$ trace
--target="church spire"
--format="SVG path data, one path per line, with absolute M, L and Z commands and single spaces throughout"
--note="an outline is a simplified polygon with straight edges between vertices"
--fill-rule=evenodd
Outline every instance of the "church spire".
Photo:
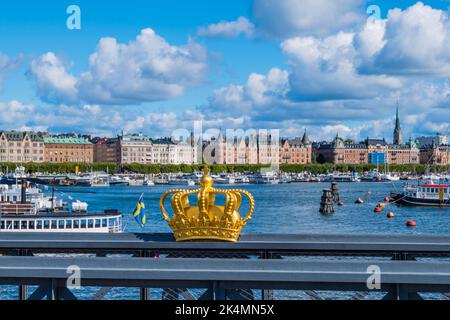
M 397 100 L 396 116 L 395 127 L 393 137 L 393 143 L 396 145 L 400 145 L 403 143 L 401 126 L 400 124 L 399 111 L 398 102 Z
M 309 137 L 308 137 L 306 129 L 305 128 L 304 134 L 302 140 L 302 144 L 305 145 L 309 145 L 310 143 Z

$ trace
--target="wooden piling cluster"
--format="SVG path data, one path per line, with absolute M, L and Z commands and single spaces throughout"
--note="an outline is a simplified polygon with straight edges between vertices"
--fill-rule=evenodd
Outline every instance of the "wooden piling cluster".
M 331 187 L 333 199 L 334 202 L 337 203 L 340 201 L 340 198 L 338 186 L 337 182 L 332 182 L 331 185 Z
M 324 189 L 323 192 L 323 194 L 321 198 L 320 208 L 320 212 L 326 214 L 334 213 L 335 211 L 333 199 L 332 189 Z

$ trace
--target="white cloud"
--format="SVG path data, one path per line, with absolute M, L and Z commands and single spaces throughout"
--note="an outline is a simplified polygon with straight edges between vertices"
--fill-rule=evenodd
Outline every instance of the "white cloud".
M 208 107 L 215 111 L 224 112 L 228 115 L 249 115 L 254 112 L 258 108 L 263 108 L 278 100 L 284 96 L 288 89 L 288 72 L 277 68 L 272 68 L 266 75 L 251 73 L 245 85 L 231 85 L 217 89 L 213 93 Z
M 3 83 L 3 81 L 4 77 L 7 72 L 13 71 L 19 67 L 22 61 L 22 55 L 15 59 L 12 59 L 8 56 L 0 52 L 0 90 Z
M 362 59 L 362 64 L 367 64 L 372 58 L 374 56 L 379 53 L 386 43 L 385 36 L 386 20 L 378 19 L 372 21 L 368 21 L 360 32 L 355 35 L 354 42 L 355 47 Z
M 227 21 L 223 20 L 218 23 L 209 25 L 205 27 L 200 27 L 197 32 L 197 35 L 204 37 L 217 37 L 232 38 L 237 37 L 243 34 L 248 37 L 252 36 L 254 32 L 254 25 L 246 18 L 241 16 L 237 20 L 233 21 Z
M 313 37 L 297 37 L 286 40 L 281 45 L 283 52 L 288 56 L 292 69 L 289 78 L 291 89 L 290 96 L 295 100 L 303 101 L 316 100 L 363 99 L 376 96 L 384 90 L 399 89 L 402 84 L 400 79 L 383 75 L 363 75 L 358 73 L 356 62 L 357 52 L 354 46 L 354 33 L 341 33 L 321 39 Z
M 253 17 L 257 30 L 264 34 L 282 38 L 304 35 L 328 35 L 341 30 L 351 29 L 365 18 L 365 11 L 363 7 L 364 0 L 285 0 L 281 1 L 267 0 L 255 0 L 253 6 Z
M 126 44 L 119 43 L 113 38 L 103 38 L 99 41 L 96 51 L 89 57 L 89 70 L 76 77 L 68 73 L 67 69 L 56 56 L 50 52 L 31 62 L 30 73 L 36 82 L 39 96 L 46 101 L 56 103 L 72 103 L 76 101 L 94 104 L 138 104 L 143 102 L 164 100 L 174 98 L 182 95 L 187 87 L 199 86 L 205 81 L 207 70 L 207 58 L 206 49 L 190 40 L 185 46 L 173 46 L 168 43 L 151 29 L 143 29 L 136 39 Z
M 52 52 L 49 52 L 44 54 L 37 59 L 34 59 L 31 63 L 29 73 L 36 81 L 36 83 L 38 94 L 42 100 L 52 103 L 67 102 L 75 102 L 78 93 L 77 86 L 77 79 L 66 71 L 66 68 L 62 61 Z
M 124 131 L 134 132 L 141 131 L 147 127 L 152 127 L 152 130 L 162 132 L 168 132 L 176 128 L 178 124 L 177 121 L 177 115 L 172 112 L 166 113 L 150 113 L 143 116 L 141 115 L 137 116 L 135 119 L 128 121 L 124 124 Z
M 8 102 L 0 102 L 0 114 L 5 115 L 0 118 L 0 125 L 8 127 L 13 127 L 13 129 L 15 125 L 20 125 L 25 124 L 32 113 L 35 109 L 34 105 L 25 104 L 15 100 Z
M 419 2 L 405 10 L 397 9 L 390 10 L 386 21 L 382 23 L 370 34 L 364 32 L 359 36 L 363 44 L 362 51 L 369 60 L 369 65 L 364 67 L 370 72 L 375 73 L 410 75 L 427 75 L 450 76 L 450 23 L 448 12 L 433 8 Z M 369 43 L 376 46 L 371 50 L 366 50 Z

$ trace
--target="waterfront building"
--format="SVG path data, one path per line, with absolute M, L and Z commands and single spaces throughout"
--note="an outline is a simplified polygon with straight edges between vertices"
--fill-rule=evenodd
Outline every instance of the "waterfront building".
M 197 164 L 197 154 L 195 146 L 192 144 L 193 142 L 190 138 L 186 141 L 180 140 L 176 140 L 172 138 L 163 138 L 161 139 L 157 139 L 153 141 L 152 150 L 151 154 L 153 163 L 166 164 Z
M 0 136 L 0 162 L 44 162 L 44 141 L 41 133 L 22 131 L 1 131 Z
M 318 145 L 314 150 L 318 162 L 322 163 L 326 162 L 336 164 L 382 164 L 386 163 L 393 164 L 418 164 L 420 161 L 419 150 L 413 141 L 411 140 L 406 144 L 399 145 L 395 144 L 388 144 L 385 139 L 372 139 L 368 138 L 360 143 L 345 143 L 343 139 L 337 135 L 331 143 L 323 143 Z
M 420 151 L 415 143 L 411 138 L 407 143 L 403 143 L 403 136 L 400 122 L 398 106 L 396 112 L 395 126 L 393 133 L 393 143 L 389 144 L 385 139 L 373 139 L 369 138 L 359 143 L 351 143 L 345 142 L 338 134 L 331 143 L 320 143 L 315 146 L 314 150 L 317 161 L 321 163 L 327 162 L 337 164 L 416 164 L 420 163 Z
M 151 139 L 141 134 L 123 135 L 119 136 L 117 141 L 119 153 L 118 162 L 120 164 L 130 164 L 134 163 L 143 164 L 147 164 L 152 163 L 151 156 L 152 146 Z
M 437 133 L 433 136 L 422 136 L 417 138 L 416 140 L 419 147 L 420 148 L 432 147 L 433 141 L 437 146 L 446 145 L 448 144 L 448 139 L 447 134 L 439 133 Z
M 422 164 L 437 165 L 450 165 L 450 145 L 438 145 L 433 141 L 431 145 L 426 145 L 420 149 L 420 161 Z
M 143 164 L 198 164 L 196 147 L 192 138 L 189 138 L 185 141 L 179 141 L 171 138 L 153 139 L 150 138 L 141 134 L 136 134 L 132 135 L 123 135 L 119 136 L 116 142 L 117 146 L 117 164 L 130 164 L 134 163 Z
M 119 156 L 118 143 L 118 138 L 102 138 L 91 142 L 93 142 L 94 162 L 113 163 L 118 163 Z
M 45 150 L 45 162 L 54 163 L 93 163 L 93 144 L 84 138 L 60 136 L 46 136 L 43 138 Z
M 217 164 L 257 164 L 259 159 L 258 152 L 258 143 L 257 138 L 254 134 L 249 137 L 234 137 L 230 136 L 225 138 L 220 132 L 217 137 L 213 137 L 208 141 L 204 143 L 204 149 L 206 154 L 211 155 L 211 159 L 207 159 Z
M 271 136 L 264 133 L 260 133 L 256 135 L 233 137 L 234 136 L 225 137 L 220 132 L 217 137 L 213 137 L 204 143 L 203 147 L 207 156 L 211 154 L 211 162 L 218 164 L 277 164 L 281 163 L 296 164 L 306 164 L 311 162 L 312 156 L 312 146 L 305 131 L 303 138 L 287 139 L 280 139 L 276 142 Z
M 258 164 L 269 164 L 273 165 L 275 164 L 279 164 L 280 158 L 280 142 L 279 138 L 275 139 L 272 135 L 262 132 L 258 134 Z
M 306 164 L 311 163 L 312 159 L 312 146 L 307 135 L 306 130 L 302 139 L 298 138 L 292 139 L 282 139 L 280 145 L 280 158 L 279 160 L 280 164 Z

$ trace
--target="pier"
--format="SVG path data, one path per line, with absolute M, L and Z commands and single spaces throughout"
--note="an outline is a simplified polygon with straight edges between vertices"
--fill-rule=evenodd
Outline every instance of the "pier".
M 380 299 L 422 299 L 422 293 L 438 294 L 440 299 L 446 299 L 450 290 L 450 263 L 439 259 L 450 256 L 450 237 L 443 236 L 292 234 L 245 234 L 238 243 L 215 242 L 175 242 L 171 234 L 60 234 L 0 233 L 0 284 L 18 286 L 18 299 L 78 299 L 76 293 L 66 287 L 69 266 L 76 265 L 81 269 L 81 287 L 95 287 L 97 291 L 91 298 L 100 299 L 112 288 L 139 288 L 141 299 L 220 299 L 270 300 L 278 290 L 299 290 L 310 299 L 323 299 L 320 291 L 351 292 L 351 299 L 362 299 L 370 293 L 377 292 Z M 369 290 L 367 284 L 368 268 L 375 265 L 381 270 L 380 289 Z M 42 253 L 62 254 L 48 256 Z M 67 256 L 75 253 L 79 255 Z

